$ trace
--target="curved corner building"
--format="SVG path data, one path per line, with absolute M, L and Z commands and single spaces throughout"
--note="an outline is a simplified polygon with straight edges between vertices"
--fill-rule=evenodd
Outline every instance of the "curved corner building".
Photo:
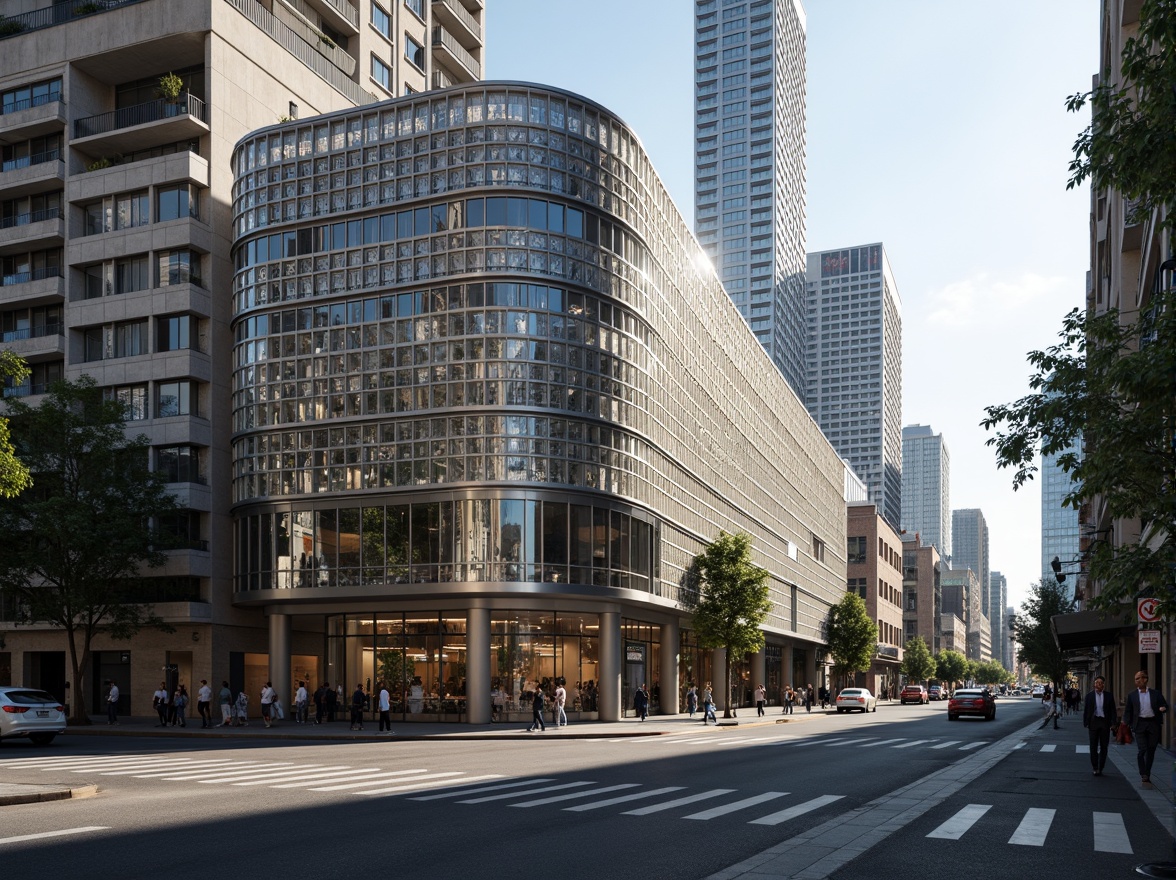
M 631 131 L 604 108 L 561 90 L 521 83 L 479 83 L 268 127 L 238 142 L 234 155 L 234 432 L 235 602 L 264 608 L 269 620 L 269 672 L 280 694 L 301 671 L 336 688 L 390 682 L 394 714 L 407 719 L 488 721 L 493 706 L 528 713 L 532 689 L 563 678 L 580 717 L 616 720 L 644 681 L 662 712 L 677 712 L 687 683 L 724 679 L 725 657 L 698 649 L 682 604 L 692 558 L 721 530 L 749 532 L 757 561 L 772 574 L 766 650 L 735 667 L 740 688 L 814 681 L 825 612 L 846 591 L 843 465 L 733 306 Z

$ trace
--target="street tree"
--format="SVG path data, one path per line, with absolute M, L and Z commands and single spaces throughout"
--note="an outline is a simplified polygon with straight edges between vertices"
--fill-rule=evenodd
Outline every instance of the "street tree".
M 903 675 L 911 682 L 922 682 L 932 677 L 936 669 L 936 663 L 924 639 L 920 636 L 915 636 L 908 640 L 904 648 L 903 660 L 900 668 Z
M 10 402 L 9 413 L 13 445 L 34 476 L 34 487 L 0 503 L 0 590 L 15 602 L 19 622 L 49 624 L 63 631 L 71 666 L 71 723 L 87 724 L 85 679 L 91 664 L 91 645 L 99 633 L 123 641 L 148 626 L 170 631 L 144 599 L 142 574 L 165 563 L 169 537 L 158 531 L 178 510 L 161 474 L 149 470 L 148 439 L 126 437 L 123 405 L 105 398 L 93 380 L 86 376 L 76 382 L 57 382 L 39 406 L 31 407 L 21 401 Z
M 868 670 L 877 649 L 878 637 L 877 623 L 869 616 L 864 600 L 855 592 L 846 592 L 840 602 L 830 608 L 825 624 L 825 637 L 835 676 L 839 679 L 846 680 L 855 673 Z
M 1029 593 L 1015 617 L 1013 626 L 1016 640 L 1020 647 L 1017 658 L 1027 665 L 1033 674 L 1051 682 L 1055 691 L 1068 677 L 1068 660 L 1066 652 L 1059 647 L 1050 628 L 1050 619 L 1055 615 L 1069 613 L 1074 610 L 1074 602 L 1069 596 L 1066 589 L 1052 578 L 1043 578 L 1030 587 Z
M 936 656 L 936 677 L 953 692 L 957 683 L 965 681 L 968 673 L 969 662 L 963 654 L 949 649 L 943 649 Z
M 765 639 L 761 628 L 771 607 L 769 596 L 768 572 L 751 561 L 751 537 L 744 533 L 730 534 L 720 530 L 719 536 L 704 547 L 702 553 L 695 557 L 692 568 L 697 572 L 699 583 L 698 592 L 687 591 L 687 603 L 693 615 L 693 626 L 700 646 L 708 649 L 725 648 L 727 658 L 726 695 L 724 717 L 732 717 L 732 671 L 737 660 L 748 653 L 755 653 L 763 647 Z
M 17 456 L 11 441 L 8 420 L 0 416 L 0 498 L 10 498 L 27 489 L 31 483 L 31 478 L 27 467 Z M 29 374 L 29 368 L 23 359 L 10 350 L 0 350 L 0 380 L 7 378 L 17 382 L 23 381 Z
M 1176 617 L 1176 592 L 1172 588 L 1172 572 L 1176 567 L 1176 503 L 1167 488 L 1176 485 L 1176 449 L 1170 439 L 1176 418 L 1176 291 L 1162 285 L 1162 273 L 1157 271 L 1149 298 L 1139 311 L 1072 311 L 1065 317 L 1055 346 L 1029 353 L 1031 393 L 1012 403 L 987 407 L 982 426 L 996 433 L 986 442 L 995 448 L 998 467 L 1012 469 L 1014 489 L 1032 479 L 1039 455 L 1055 455 L 1072 482 L 1064 504 L 1077 510 L 1097 497 L 1111 520 L 1139 523 L 1139 537 L 1093 541 L 1086 559 L 1090 578 L 1101 586 L 1090 607 L 1108 609 L 1137 596 L 1156 596 L 1163 616 Z M 1176 198 L 1176 102 L 1171 84 L 1176 82 L 1176 13 L 1172 0 L 1146 0 L 1140 6 L 1138 32 L 1125 42 L 1120 62 L 1121 82 L 1107 70 L 1092 90 L 1071 96 L 1066 104 L 1072 112 L 1091 107 L 1093 123 L 1074 141 L 1069 187 L 1089 181 L 1096 190 L 1115 189 L 1134 207 L 1134 220 L 1156 216 L 1160 233 L 1172 240 Z
M 972 672 L 972 678 L 978 684 L 993 685 L 997 686 L 1009 683 L 1012 675 L 998 662 L 994 660 L 975 662 Z

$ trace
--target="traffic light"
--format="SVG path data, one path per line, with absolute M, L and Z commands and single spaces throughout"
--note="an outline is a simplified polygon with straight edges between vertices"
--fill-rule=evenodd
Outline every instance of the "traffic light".
M 1050 564 L 1058 584 L 1064 583 L 1066 579 L 1066 574 L 1061 571 L 1062 565 L 1059 557 L 1055 555 Z

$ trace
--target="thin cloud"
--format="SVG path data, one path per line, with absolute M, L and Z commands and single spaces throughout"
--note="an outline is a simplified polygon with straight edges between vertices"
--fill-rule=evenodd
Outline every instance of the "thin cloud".
M 971 277 L 953 282 L 928 293 L 929 306 L 926 324 L 940 328 L 968 327 L 972 329 L 1006 326 L 1010 316 L 1057 303 L 1073 303 L 1081 300 L 1081 291 L 1072 290 L 1072 281 L 1062 276 L 1045 276 L 1030 272 L 1014 279 L 996 279 L 984 272 Z

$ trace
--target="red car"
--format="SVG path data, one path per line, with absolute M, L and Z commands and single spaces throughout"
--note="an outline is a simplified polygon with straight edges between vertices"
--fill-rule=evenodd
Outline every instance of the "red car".
M 984 688 L 958 688 L 949 701 L 948 712 L 948 720 L 953 721 L 964 715 L 969 715 L 982 717 L 987 721 L 994 721 L 996 712 L 995 700 L 991 692 Z
M 904 687 L 900 693 L 900 704 L 906 705 L 909 702 L 923 704 L 928 703 L 928 693 L 922 685 L 908 685 Z

